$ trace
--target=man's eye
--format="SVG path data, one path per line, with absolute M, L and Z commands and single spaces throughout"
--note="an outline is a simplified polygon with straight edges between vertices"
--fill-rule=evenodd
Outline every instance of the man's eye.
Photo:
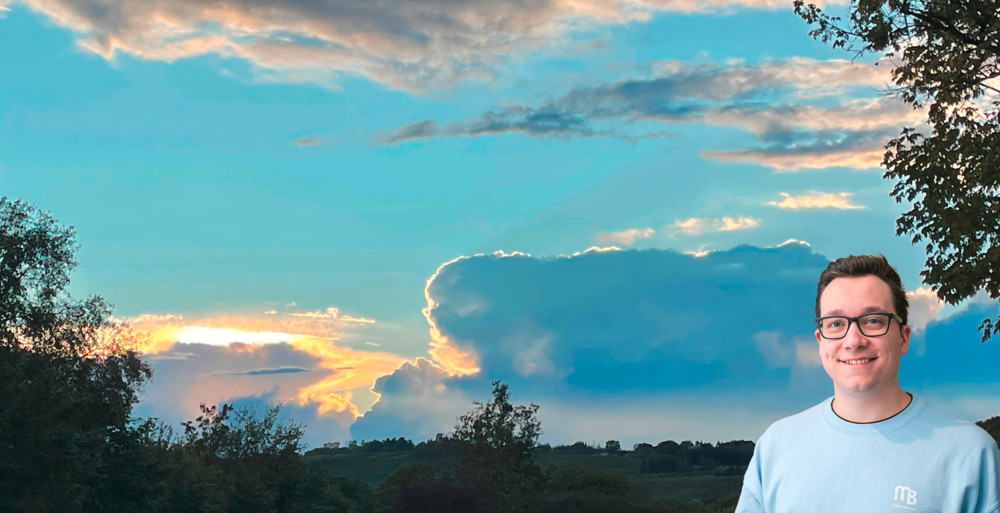
M 877 317 L 872 317 L 866 318 L 861 321 L 868 326 L 881 326 L 885 324 L 885 319 L 879 316 Z
M 841 320 L 837 319 L 838 320 L 831 320 L 827 321 L 827 328 L 839 328 L 843 326 L 845 321 Z

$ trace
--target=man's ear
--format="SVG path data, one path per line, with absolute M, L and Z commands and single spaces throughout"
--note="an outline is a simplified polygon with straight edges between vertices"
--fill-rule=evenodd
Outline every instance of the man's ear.
M 909 345 L 909 341 L 911 334 L 911 329 L 909 325 L 901 325 L 901 350 L 900 354 L 907 354 Z

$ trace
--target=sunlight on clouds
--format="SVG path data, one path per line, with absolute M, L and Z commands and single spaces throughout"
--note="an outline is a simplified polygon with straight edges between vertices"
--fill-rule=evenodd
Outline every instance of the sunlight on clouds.
M 287 344 L 296 350 L 319 359 L 318 368 L 332 371 L 321 379 L 298 387 L 295 395 L 278 399 L 296 399 L 301 407 L 314 402 L 320 417 L 329 413 L 347 413 L 356 419 L 360 414 L 360 409 L 352 400 L 352 390 L 371 388 L 378 377 L 389 374 L 408 360 L 400 356 L 382 352 L 358 350 L 338 345 L 337 340 L 350 329 L 358 329 L 376 322 L 368 318 L 343 315 L 337 307 L 330 307 L 322 311 L 280 313 L 270 309 L 260 317 L 241 315 L 224 315 L 191 320 L 172 314 L 157 315 L 147 314 L 125 319 L 128 325 L 146 334 L 142 350 L 156 360 L 185 360 L 176 357 L 169 351 L 177 344 L 200 344 L 222 348 L 227 353 L 234 354 L 258 351 L 264 345 Z M 263 393 L 248 383 L 242 383 L 239 388 L 244 394 Z M 227 390 L 220 389 L 215 393 L 235 393 L 234 384 L 227 381 Z M 197 381 L 223 379 L 218 376 L 212 378 L 193 377 Z M 192 386 L 192 390 L 203 390 L 204 386 Z M 258 387 L 267 385 L 262 380 Z M 225 375 L 235 375 L 231 370 Z
M 868 146 L 860 148 L 844 147 L 833 147 L 783 148 L 771 150 L 751 150 L 705 151 L 700 154 L 704 157 L 729 162 L 755 163 L 781 171 L 790 172 L 805 169 L 823 169 L 833 167 L 842 167 L 856 169 L 872 169 L 880 167 L 884 154 L 884 150 L 880 143 L 876 142 Z
M 918 334 L 923 332 L 931 321 L 938 320 L 938 317 L 945 305 L 943 301 L 937 297 L 936 293 L 931 289 L 927 287 L 920 287 L 912 291 L 907 291 L 907 298 L 909 302 L 909 309 L 907 323 L 911 328 L 914 334 Z
M 760 225 L 760 221 L 750 216 L 744 216 L 734 217 L 727 216 L 717 219 L 692 217 L 684 220 L 677 220 L 671 226 L 675 232 L 679 232 L 687 235 L 698 235 L 710 232 L 725 232 L 749 229 L 753 229 Z
M 299 336 L 292 341 L 292 345 L 297 349 L 321 359 L 320 367 L 335 371 L 322 380 L 299 390 L 298 399 L 302 405 L 312 402 L 319 404 L 319 413 L 351 411 L 355 418 L 359 416 L 358 408 L 352 403 L 350 390 L 365 387 L 371 387 L 378 377 L 389 374 L 408 360 L 400 356 L 381 352 L 360 351 L 336 345 L 333 341 L 321 337 Z
M 815 191 L 811 191 L 808 193 L 795 196 L 785 192 L 778 193 L 784 198 L 780 201 L 771 201 L 766 204 L 783 209 L 818 209 L 822 208 L 845 209 L 863 209 L 866 207 L 851 203 L 852 193 L 845 192 L 837 193 L 826 193 Z
M 341 315 L 337 307 L 329 307 L 323 311 L 317 311 L 293 313 L 287 314 L 296 317 L 303 317 L 317 319 L 339 320 L 339 321 L 371 324 L 375 324 L 375 320 L 362 317 L 356 317 Z M 273 313 L 273 310 L 268 313 Z
M 734 231 L 738 230 L 751 229 L 756 227 L 760 224 L 759 220 L 749 216 L 741 216 L 737 218 L 729 217 L 724 217 L 720 220 L 722 225 L 717 225 L 719 231 Z
M 641 239 L 647 239 L 655 234 L 654 228 L 633 228 L 627 230 L 598 234 L 595 238 L 597 242 L 602 244 L 617 243 L 625 245 L 630 245 Z
M 449 375 L 456 376 L 475 374 L 480 371 L 478 357 L 473 350 L 463 350 L 453 341 L 441 332 L 430 312 L 439 305 L 430 294 L 430 286 L 440 275 L 445 268 L 452 264 L 470 258 L 461 256 L 444 263 L 428 278 L 425 285 L 424 294 L 427 306 L 421 310 L 430 327 L 431 346 L 429 353 L 432 357 L 434 362 L 442 367 Z M 502 252 L 498 252 L 502 256 L 506 256 Z
M 491 79 L 508 60 L 547 46 L 560 46 L 572 41 L 570 34 L 585 25 L 595 23 L 613 25 L 648 21 L 659 12 L 720 13 L 743 9 L 788 9 L 785 0 L 561 0 L 529 3 L 479 2 L 440 3 L 428 0 L 392 0 L 375 4 L 357 3 L 348 8 L 338 3 L 292 1 L 228 2 L 184 0 L 122 0 L 97 4 L 87 0 L 23 0 L 16 2 L 47 16 L 51 21 L 76 33 L 79 46 L 111 61 L 119 53 L 169 62 L 202 54 L 245 60 L 260 80 L 299 83 L 310 82 L 333 88 L 343 74 L 357 75 L 398 89 L 416 91 L 449 87 L 458 80 Z M 0 2 L 0 14 L 6 10 L 10 2 Z

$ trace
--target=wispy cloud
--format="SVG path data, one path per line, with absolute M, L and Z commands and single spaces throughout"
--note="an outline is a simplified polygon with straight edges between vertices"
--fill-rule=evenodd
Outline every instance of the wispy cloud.
M 709 218 L 700 218 L 694 217 L 675 221 L 671 226 L 674 232 L 678 232 L 688 235 L 697 235 L 710 232 L 724 232 L 756 228 L 760 224 L 759 220 L 751 216 L 747 216 L 731 217 L 728 216 L 717 219 Z
M 356 2 L 315 2 L 303 0 L 121 0 L 113 2 L 94 0 L 23 0 L 15 2 L 47 16 L 50 20 L 77 33 L 79 46 L 111 60 L 120 52 L 145 59 L 169 61 L 207 54 L 247 60 L 260 80 L 322 84 L 334 88 L 342 75 L 354 75 L 405 90 L 445 89 L 458 80 L 492 77 L 509 59 L 546 46 L 570 44 L 569 34 L 583 23 L 618 24 L 648 20 L 657 12 L 730 12 L 741 9 L 787 9 L 786 3 L 775 0 L 664 0 L 576 0 L 534 1 L 512 3 L 493 0 L 466 0 L 442 3 L 431 0 L 390 0 L 376 3 Z
M 319 146 L 323 144 L 323 139 L 319 137 L 306 137 L 295 140 L 292 144 L 296 146 L 303 147 Z
M 845 192 L 837 193 L 827 193 L 815 191 L 811 191 L 804 194 L 794 195 L 784 192 L 778 193 L 784 198 L 780 201 L 771 201 L 766 204 L 780 208 L 794 210 L 801 209 L 826 209 L 828 208 L 846 210 L 855 209 L 864 209 L 865 207 L 851 202 L 852 193 Z
M 647 239 L 655 234 L 654 228 L 632 228 L 625 230 L 598 234 L 595 238 L 597 243 L 606 244 L 613 244 L 632 245 L 638 240 L 643 239 Z
M 716 63 L 661 61 L 653 64 L 650 77 L 629 79 L 608 84 L 577 88 L 537 106 L 507 104 L 463 121 L 455 121 L 443 126 L 430 119 L 407 125 L 383 136 L 379 142 L 390 144 L 416 139 L 518 133 L 536 137 L 619 137 L 634 141 L 649 137 L 673 137 L 664 131 L 648 129 L 659 124 L 675 125 L 692 123 L 735 127 L 756 137 L 764 146 L 755 148 L 704 150 L 703 157 L 735 162 L 749 162 L 787 171 L 838 166 L 857 168 L 876 168 L 881 161 L 883 141 L 898 133 L 899 127 L 919 124 L 924 114 L 895 99 L 882 96 L 880 90 L 891 83 L 891 65 L 796 57 L 752 63 L 739 60 Z

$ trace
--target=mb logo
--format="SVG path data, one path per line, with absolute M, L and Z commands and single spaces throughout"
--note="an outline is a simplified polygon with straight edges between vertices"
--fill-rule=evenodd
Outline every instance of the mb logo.
M 917 501 L 917 491 L 905 486 L 897 486 L 894 491 L 894 500 L 900 502 L 905 502 L 907 505 L 912 506 L 916 505 Z

